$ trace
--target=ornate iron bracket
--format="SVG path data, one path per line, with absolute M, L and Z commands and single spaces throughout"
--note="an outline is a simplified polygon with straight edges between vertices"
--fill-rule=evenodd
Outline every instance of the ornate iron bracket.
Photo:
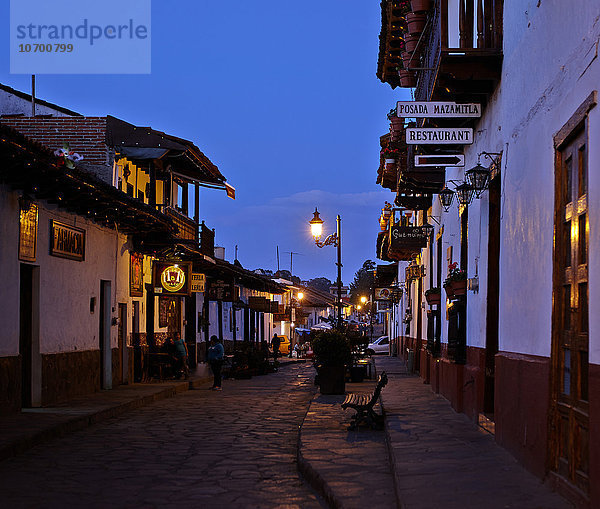
M 321 242 L 317 239 L 315 239 L 315 244 L 320 248 L 330 245 L 337 247 L 338 243 L 337 233 L 333 233 L 329 235 L 328 235 L 323 242 Z

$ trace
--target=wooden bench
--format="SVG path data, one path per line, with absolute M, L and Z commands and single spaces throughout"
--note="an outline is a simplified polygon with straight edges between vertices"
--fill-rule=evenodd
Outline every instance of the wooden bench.
M 388 378 L 386 373 L 382 372 L 378 378 L 378 382 L 373 394 L 348 394 L 341 406 L 342 409 L 351 408 L 357 411 L 353 417 L 349 429 L 357 429 L 361 423 L 369 424 L 372 429 L 381 429 L 383 422 L 383 415 L 377 414 L 374 410 L 374 406 L 377 402 L 383 388 L 388 383 Z

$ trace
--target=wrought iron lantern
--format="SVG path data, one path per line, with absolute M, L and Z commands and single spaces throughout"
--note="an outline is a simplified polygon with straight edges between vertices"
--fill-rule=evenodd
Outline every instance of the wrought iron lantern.
M 452 204 L 455 193 L 454 191 L 446 187 L 440 191 L 439 196 L 440 202 L 445 212 L 448 212 Z
M 323 220 L 319 216 L 317 208 L 315 208 L 313 219 L 310 220 L 309 223 L 311 227 L 311 233 L 316 241 L 321 237 L 322 233 Z
M 485 189 L 487 189 L 490 177 L 490 170 L 484 167 L 478 162 L 476 166 L 465 172 L 465 175 L 469 183 L 473 189 L 476 197 L 479 198 Z
M 473 198 L 474 192 L 474 188 L 466 181 L 455 187 L 458 201 L 460 205 L 464 206 L 468 206 L 471 202 Z

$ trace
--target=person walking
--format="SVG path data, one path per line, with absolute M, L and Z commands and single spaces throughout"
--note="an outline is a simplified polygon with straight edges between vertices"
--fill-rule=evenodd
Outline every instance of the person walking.
M 279 354 L 279 350 L 281 342 L 280 338 L 278 337 L 276 333 L 273 336 L 271 343 L 273 354 L 274 361 L 277 361 L 277 358 Z
M 224 348 L 219 338 L 214 334 L 211 338 L 211 345 L 208 351 L 208 359 L 214 378 L 212 389 L 217 390 L 221 390 L 221 370 L 224 359 Z
M 174 335 L 173 344 L 175 357 L 177 358 L 177 369 L 182 369 L 186 380 L 187 378 L 188 380 L 190 372 L 188 362 L 188 353 L 187 346 L 184 340 L 180 336 L 179 332 L 175 332 Z M 177 377 L 181 377 L 178 374 Z

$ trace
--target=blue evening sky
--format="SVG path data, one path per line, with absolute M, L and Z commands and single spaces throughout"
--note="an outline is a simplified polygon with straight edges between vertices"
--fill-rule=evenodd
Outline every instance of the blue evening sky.
M 299 253 L 293 257 L 293 273 L 305 279 L 323 276 L 336 280 L 336 249 L 315 247 L 307 225 L 316 205 L 325 221 L 324 232 L 334 232 L 336 214 L 342 216 L 343 282 L 348 284 L 365 259 L 374 259 L 379 212 L 385 200 L 391 201 L 395 195 L 375 184 L 379 155 L 379 137 L 388 130 L 386 114 L 397 100 L 409 100 L 409 91 L 382 84 L 376 77 L 380 24 L 380 3 L 361 0 L 307 0 L 300 2 L 273 0 L 231 1 L 185 0 L 172 1 L 154 0 L 152 7 L 152 73 L 148 75 L 37 75 L 37 96 L 87 115 L 113 115 L 134 124 L 152 127 L 193 141 L 218 167 L 237 191 L 236 201 L 227 198 L 224 192 L 206 189 L 201 191 L 201 217 L 209 227 L 216 229 L 216 244 L 226 248 L 226 259 L 232 262 L 237 244 L 239 260 L 245 268 L 277 269 L 276 249 L 279 245 L 280 268 L 290 270 L 290 252 Z M 31 76 L 9 75 L 8 50 L 0 52 L 0 82 L 29 93 Z M 8 49 L 9 0 L 1 0 L 0 18 L 4 19 L 3 46 Z

